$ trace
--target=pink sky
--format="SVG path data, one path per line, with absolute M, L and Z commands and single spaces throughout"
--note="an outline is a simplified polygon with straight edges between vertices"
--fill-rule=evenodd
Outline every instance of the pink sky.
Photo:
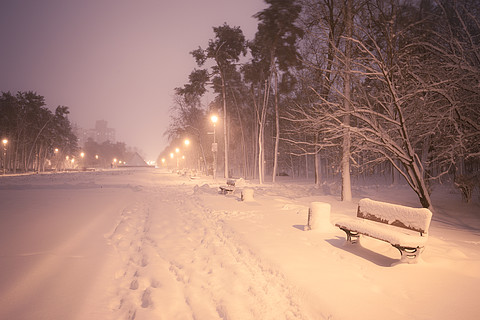
M 76 1 L 54 0 L 41 1 L 31 0 L 7 0 L 0 3 L 0 37 L 2 41 L 0 53 L 0 91 L 34 91 L 46 97 L 47 106 L 67 105 L 70 109 L 70 121 L 84 128 L 93 128 L 96 120 L 107 120 L 109 126 L 116 129 L 117 140 L 126 142 L 128 146 L 140 148 L 147 160 L 154 160 L 167 144 L 164 134 L 169 122 L 169 110 L 172 105 L 173 89 L 187 83 L 189 74 L 195 67 L 195 63 L 189 52 L 200 46 L 205 47 L 213 35 L 212 27 L 227 23 L 232 26 L 240 26 L 248 39 L 252 39 L 258 22 L 251 16 L 266 7 L 262 0 L 178 0 L 174 1 L 156 0 L 142 1 L 94 0 Z

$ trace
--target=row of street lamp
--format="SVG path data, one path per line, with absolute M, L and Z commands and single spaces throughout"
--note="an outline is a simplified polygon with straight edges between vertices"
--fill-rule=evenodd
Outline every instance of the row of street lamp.
M 170 157 L 171 159 L 175 158 L 175 154 L 176 156 L 176 167 L 178 170 L 179 164 L 179 154 L 181 150 L 178 147 L 173 150 L 175 151 L 170 153 Z M 187 148 L 190 144 L 190 140 L 189 139 L 185 139 L 184 142 L 184 143 Z M 161 159 L 162 165 L 165 165 L 166 163 L 166 159 L 164 158 Z M 185 159 L 185 155 L 183 155 L 181 157 L 183 161 Z
M 218 117 L 217 115 L 213 115 L 209 118 L 213 124 L 213 141 L 211 150 L 213 154 L 213 178 L 216 179 L 217 158 L 217 154 L 218 146 L 216 140 L 216 124 L 218 121 Z M 174 151 L 170 153 L 170 159 L 174 159 L 176 154 L 176 167 L 178 170 L 179 164 L 179 159 L 180 148 L 176 147 Z M 185 146 L 189 147 L 190 143 L 190 140 L 186 139 L 184 141 Z M 166 160 L 167 159 L 163 158 L 161 159 L 162 165 L 166 165 Z M 186 159 L 184 155 L 182 155 L 182 159 Z
M 4 138 L 2 139 L 3 149 L 3 172 L 4 176 L 6 174 L 7 158 L 6 159 L 7 149 L 8 139 Z M 117 165 L 117 161 L 119 165 L 123 164 L 126 164 L 126 162 L 122 162 L 121 160 L 117 160 L 117 158 L 114 158 L 112 163 L 112 167 Z M 66 161 L 71 163 L 72 165 L 76 162 L 74 157 L 70 158 L 71 157 L 67 155 L 65 158 Z M 80 152 L 80 157 L 82 158 L 82 162 L 86 155 L 85 152 Z M 58 148 L 55 148 L 54 151 L 55 156 L 57 156 L 60 151 Z M 99 156 L 95 154 L 95 159 L 99 161 Z M 186 140 L 186 144 L 188 145 L 190 141 Z

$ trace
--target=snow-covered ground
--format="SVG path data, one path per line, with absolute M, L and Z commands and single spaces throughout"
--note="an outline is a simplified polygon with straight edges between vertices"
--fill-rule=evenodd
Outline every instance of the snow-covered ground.
M 331 203 L 331 222 L 346 216 L 354 216 L 358 200 L 365 197 L 398 204 L 419 207 L 414 194 L 405 187 L 372 186 L 355 189 L 353 203 L 341 203 L 338 196 L 326 194 L 324 189 L 316 189 L 310 184 L 286 180 L 273 186 L 246 182 L 246 186 L 254 190 L 254 201 L 240 201 L 240 192 L 225 196 L 216 192 L 223 179 L 200 178 L 193 180 L 156 169 L 144 169 L 0 177 L 0 319 L 309 319 L 477 319 L 480 312 L 480 208 L 478 201 L 468 205 L 461 203 L 460 195 L 447 188 L 438 188 L 433 194 L 436 207 L 425 252 L 421 262 L 414 265 L 396 264 L 401 254 L 387 243 L 364 237 L 361 246 L 345 245 L 345 233 L 336 229 L 326 232 L 304 231 L 309 204 L 314 201 Z

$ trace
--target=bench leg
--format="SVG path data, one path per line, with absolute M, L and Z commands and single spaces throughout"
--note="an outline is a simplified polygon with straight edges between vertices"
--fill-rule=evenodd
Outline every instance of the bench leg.
M 351 244 L 355 244 L 359 242 L 359 239 L 360 235 L 358 232 L 349 230 L 344 228 L 339 228 L 342 230 L 346 233 L 347 241 L 347 242 Z
M 218 193 L 225 195 L 228 193 L 228 190 L 223 187 L 218 188 L 220 189 L 220 192 Z
M 425 247 L 404 247 L 396 245 L 392 245 L 400 251 L 401 255 L 401 262 L 408 263 L 410 264 L 417 263 L 419 259 L 419 257 L 424 248 Z
M 220 191 L 218 192 L 221 194 L 225 194 L 223 195 L 229 194 L 234 192 L 234 189 L 232 189 L 225 187 L 219 187 Z

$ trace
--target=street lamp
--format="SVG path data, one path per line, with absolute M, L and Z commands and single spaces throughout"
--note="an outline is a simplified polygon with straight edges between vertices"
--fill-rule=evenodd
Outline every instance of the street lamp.
M 188 138 L 184 140 L 184 143 L 186 147 L 187 150 L 190 144 L 190 140 Z M 188 168 L 189 167 L 186 163 L 185 161 L 184 163 L 184 168 Z M 182 156 L 182 159 L 186 158 L 184 157 L 186 156 Z
M 175 149 L 176 157 L 176 168 L 178 171 L 179 167 L 179 155 L 178 155 L 180 151 L 180 149 L 178 148 Z
M 5 137 L 2 141 L 3 145 L 3 173 L 5 176 L 6 172 L 6 154 L 7 148 L 6 148 L 8 141 Z
M 218 147 L 216 141 L 216 124 L 218 120 L 218 118 L 216 115 L 212 115 L 211 118 L 211 120 L 213 124 L 214 129 L 213 134 L 213 141 L 212 145 L 213 159 L 213 177 L 214 181 L 216 179 L 217 159 L 217 153 Z
M 54 157 L 55 171 L 58 171 L 59 161 L 60 163 L 59 158 L 58 153 L 59 155 L 59 150 L 60 149 L 56 148 L 54 150 Z
M 80 153 L 81 159 L 81 160 L 83 167 L 81 169 L 82 171 L 86 171 L 86 167 L 84 157 L 85 157 L 85 153 L 83 152 Z

